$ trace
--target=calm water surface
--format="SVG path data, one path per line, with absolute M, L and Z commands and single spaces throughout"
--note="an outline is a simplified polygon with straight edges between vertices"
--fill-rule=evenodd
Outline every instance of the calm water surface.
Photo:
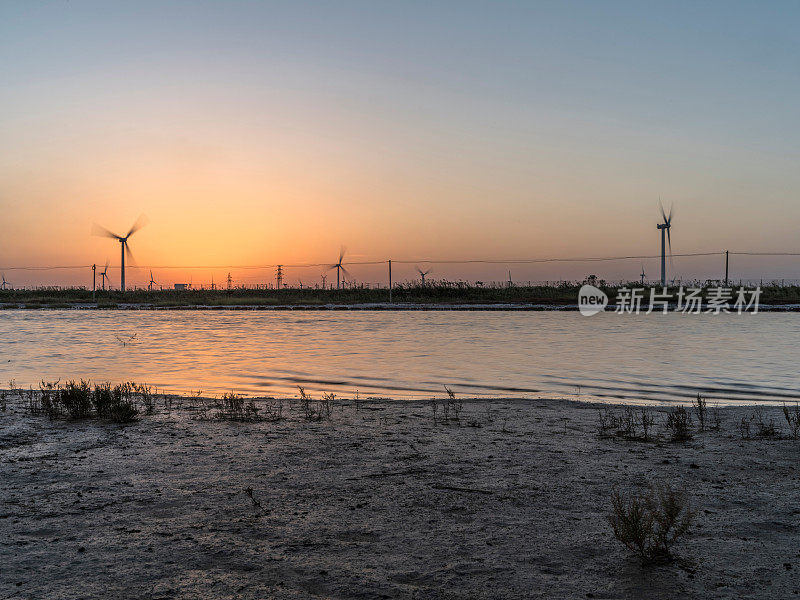
M 800 357 L 800 314 L 780 313 L 740 315 L 631 315 L 599 314 L 588 319 L 575 312 L 437 312 L 91 311 L 51 311 L 7 310 L 0 312 L 0 382 L 35 387 L 39 381 L 72 378 L 115 381 L 128 380 L 148 382 L 168 392 L 218 394 L 230 390 L 253 395 L 295 395 L 299 384 L 312 392 L 331 391 L 342 397 L 351 395 L 411 398 L 442 396 L 444 383 L 465 396 L 602 398 L 608 400 L 671 401 L 693 397 L 699 390 L 720 403 L 763 401 L 778 402 L 800 400 L 800 377 L 797 364 Z

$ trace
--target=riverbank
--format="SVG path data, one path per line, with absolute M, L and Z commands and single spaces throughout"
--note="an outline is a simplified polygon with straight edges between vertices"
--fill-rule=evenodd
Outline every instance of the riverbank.
M 754 408 L 719 408 L 719 430 L 692 431 L 690 441 L 672 442 L 663 424 L 666 408 L 651 409 L 656 424 L 649 442 L 599 433 L 599 406 L 559 401 L 464 401 L 456 416 L 440 401 L 435 414 L 430 402 L 332 401 L 328 410 L 314 401 L 311 415 L 295 401 L 256 401 L 262 420 L 243 422 L 222 419 L 212 400 L 174 398 L 133 424 L 121 425 L 92 420 L 69 421 L 28 414 L 23 399 L 10 399 L 0 417 L 0 527 L 9 543 L 0 546 L 0 593 L 1 597 L 176 598 L 533 598 L 776 598 L 797 595 L 800 555 L 796 546 L 800 517 L 796 504 L 800 443 L 781 429 L 777 438 L 742 437 L 742 418 L 753 424 Z M 658 481 L 687 489 L 696 518 L 672 563 L 644 566 L 613 538 L 608 522 L 612 490 L 638 491 Z M 762 408 L 759 419 L 781 425 L 781 410 Z

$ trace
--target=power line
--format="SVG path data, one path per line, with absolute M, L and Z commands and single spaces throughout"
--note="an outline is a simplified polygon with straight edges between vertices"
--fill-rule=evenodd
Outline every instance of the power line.
M 479 264 L 533 264 L 563 262 L 604 262 L 626 260 L 660 259 L 662 255 L 634 255 L 587 257 L 561 257 L 518 259 L 418 259 L 414 260 L 402 259 L 391 259 L 394 264 L 452 264 L 456 265 Z M 272 264 L 248 265 L 131 265 L 127 268 L 140 269 L 161 269 L 176 270 L 203 269 L 207 270 L 220 269 L 255 270 L 273 269 L 279 266 L 283 268 L 330 268 L 334 266 L 329 263 L 270 263 Z M 10 266 L 0 267 L 4 271 L 40 271 L 90 269 L 92 264 L 79 265 L 21 266 Z M 800 256 L 800 252 L 741 252 L 729 251 L 730 256 Z M 725 251 L 681 253 L 671 255 L 676 258 L 685 257 L 723 256 Z M 361 266 L 388 264 L 388 260 L 354 261 L 343 262 L 342 265 Z
M 731 251 L 730 254 L 733 255 L 761 256 L 800 256 L 800 252 L 735 252 Z
M 425 263 L 432 264 L 529 264 L 553 262 L 592 262 L 637 259 L 660 259 L 661 255 L 638 255 L 634 256 L 594 257 L 558 258 L 522 259 L 511 259 L 503 260 L 499 259 L 491 260 L 478 259 L 472 260 L 418 260 L 414 261 L 408 260 L 393 260 L 392 263 L 411 264 Z M 670 256 L 677 257 L 708 256 L 724 255 L 724 252 L 713 252 L 674 254 Z

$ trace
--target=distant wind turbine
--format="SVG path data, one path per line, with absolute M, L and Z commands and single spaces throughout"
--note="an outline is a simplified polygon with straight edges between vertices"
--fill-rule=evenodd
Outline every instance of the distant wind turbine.
M 119 241 L 121 245 L 121 291 L 125 292 L 125 259 L 127 255 L 131 263 L 135 264 L 133 256 L 128 244 L 128 240 L 130 236 L 147 224 L 147 218 L 142 214 L 134 224 L 125 236 L 120 236 L 96 224 L 93 225 L 92 231 L 93 235 L 108 237 Z
M 102 282 L 102 288 L 105 292 L 106 286 L 106 280 L 108 279 L 107 272 L 109 266 L 109 262 L 107 259 L 104 270 L 101 272 Z
M 416 268 L 421 277 L 421 286 L 425 288 L 425 279 L 426 275 L 430 273 L 432 269 L 428 268 L 428 269 L 424 271 L 418 266 Z
M 150 280 L 148 285 L 149 291 L 152 291 L 153 289 L 154 284 L 156 284 L 155 279 L 154 281 L 152 270 L 150 270 Z M 213 282 L 212 285 L 213 287 Z
M 346 247 L 341 247 L 338 262 L 329 266 L 327 269 L 329 271 L 335 268 L 337 272 L 337 289 L 340 289 L 341 285 L 341 273 L 348 277 L 350 277 L 350 273 L 344 268 L 343 263 L 343 258 L 346 251 Z
M 640 275 L 642 285 L 643 285 L 645 277 L 646 277 L 645 270 L 643 264 L 642 265 L 642 271 Z
M 670 234 L 672 214 L 673 210 L 671 205 L 669 214 L 665 213 L 663 206 L 659 200 L 659 207 L 664 222 L 656 226 L 661 232 L 661 281 L 662 287 L 666 287 L 666 255 L 665 234 L 666 236 L 666 242 L 669 246 L 670 261 L 672 261 L 671 242 Z
M 5 279 L 5 276 L 3 272 L 2 277 L 2 289 L 5 290 L 10 283 Z

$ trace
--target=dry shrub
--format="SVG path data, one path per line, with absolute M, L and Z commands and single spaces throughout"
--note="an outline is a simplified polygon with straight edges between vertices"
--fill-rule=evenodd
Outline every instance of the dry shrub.
M 453 420 L 460 421 L 460 415 L 463 408 L 463 404 L 462 400 L 458 398 L 453 390 L 446 385 L 443 385 L 448 397 L 444 405 L 444 411 L 445 421 L 449 420 L 451 411 L 453 412 Z
M 648 411 L 644 408 L 642 408 L 640 414 L 640 423 L 642 427 L 643 435 L 643 441 L 650 441 L 650 432 L 653 427 L 655 423 L 655 417 Z
M 695 516 L 689 505 L 688 496 L 685 491 L 673 489 L 665 485 L 652 485 L 645 494 L 624 496 L 618 490 L 612 494 L 612 512 L 609 519 L 615 538 L 637 555 L 645 563 L 671 559 L 673 545 L 686 534 Z
M 670 433 L 671 440 L 679 442 L 688 440 L 692 437 L 690 432 L 691 424 L 691 416 L 684 406 L 679 406 L 674 408 L 667 413 L 667 418 L 665 423 L 666 427 Z
M 789 409 L 784 403 L 783 408 L 783 412 L 791 433 L 793 439 L 797 440 L 800 435 L 800 404 L 796 403 L 795 404 L 794 410 Z
M 694 410 L 697 417 L 700 432 L 704 431 L 706 427 L 708 412 L 706 400 L 698 393 L 693 405 Z
M 237 394 L 232 392 L 224 394 L 219 404 L 219 410 L 217 414 L 217 418 L 225 420 L 236 421 L 254 421 L 259 420 L 259 409 L 255 404 L 254 400 L 251 399 L 247 400 L 243 397 Z
M 773 418 L 767 418 L 764 413 L 763 409 L 761 407 L 757 407 L 754 411 L 751 420 L 756 426 L 756 436 L 760 438 L 769 439 L 775 439 L 780 437 L 780 433 L 778 431 Z

